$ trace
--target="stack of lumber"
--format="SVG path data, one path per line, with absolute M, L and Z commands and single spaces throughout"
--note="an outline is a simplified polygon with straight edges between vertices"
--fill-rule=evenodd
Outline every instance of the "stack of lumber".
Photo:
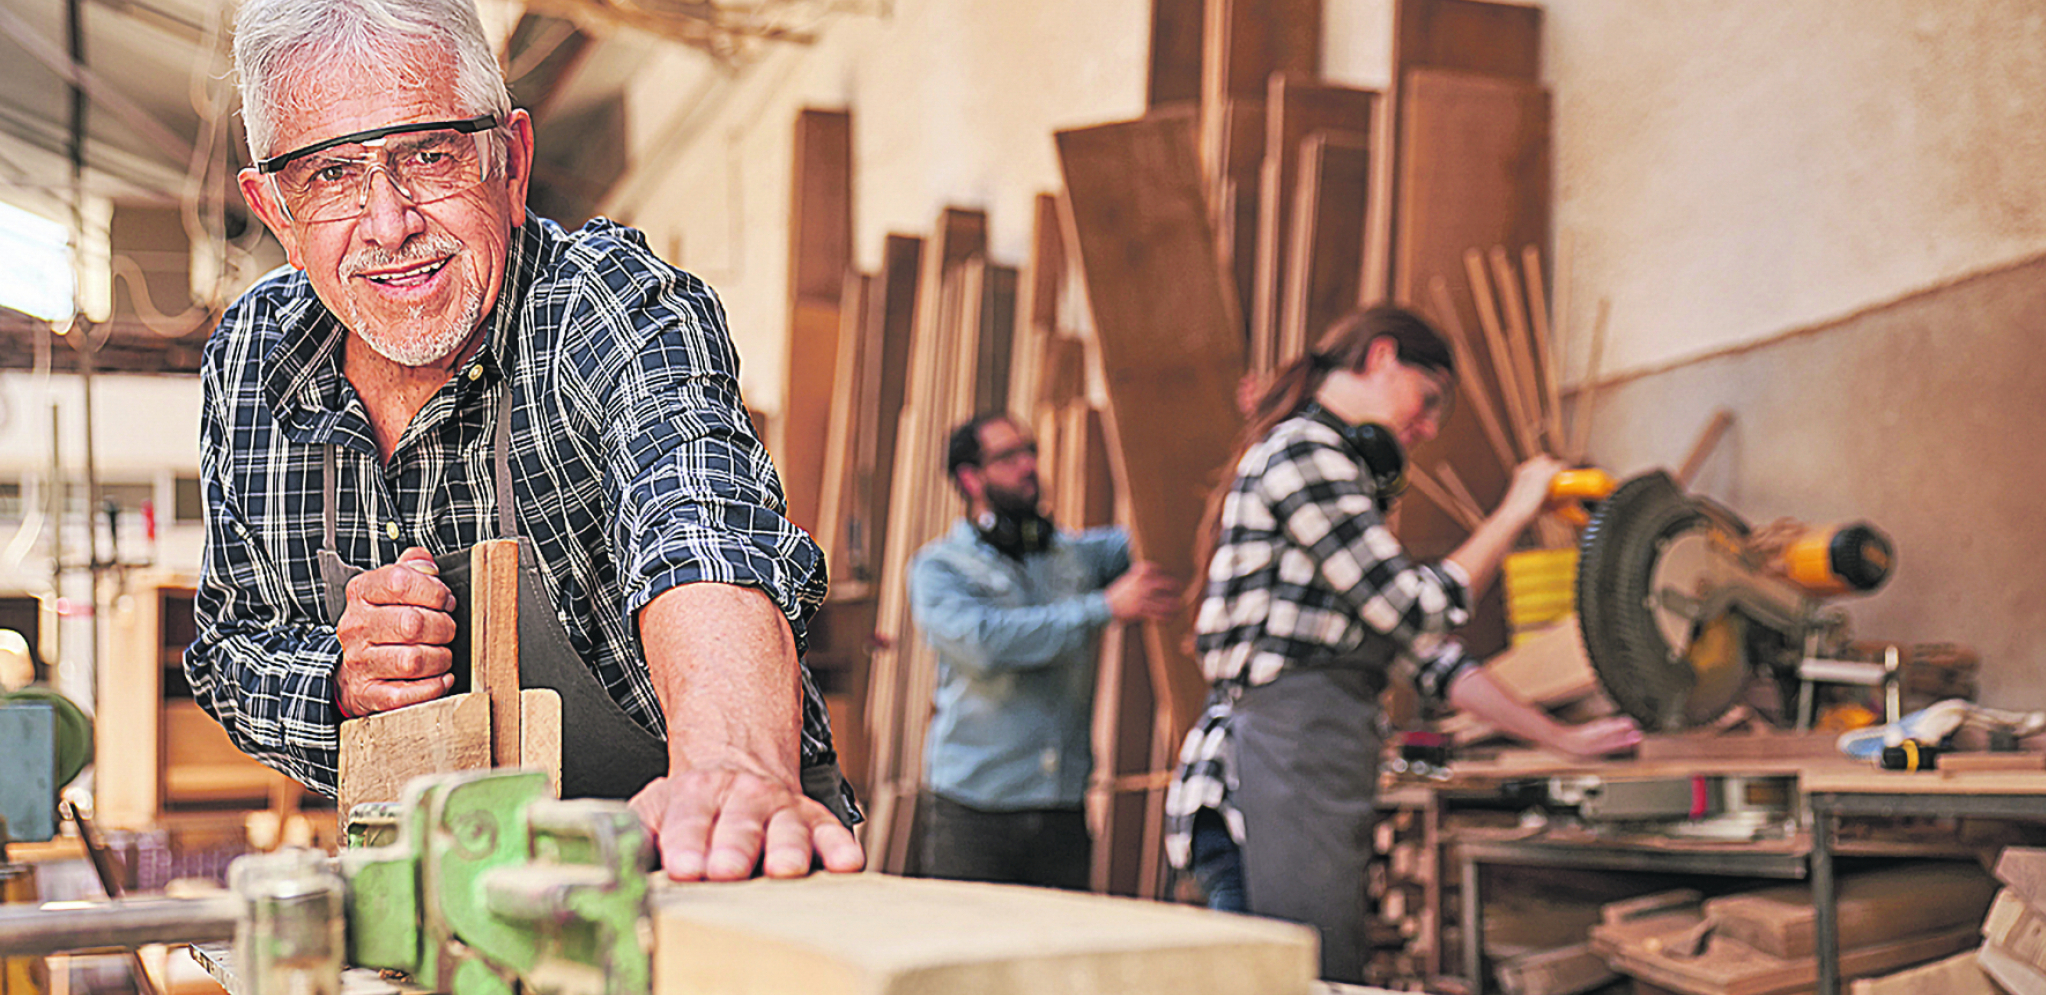
M 1634 918 L 1603 922 L 1591 930 L 1591 946 L 1614 970 L 1660 988 L 1689 995 L 1768 995 L 1808 990 L 1816 981 L 1814 914 L 1809 887 L 1797 883 L 1708 899 L 1699 905 L 1671 904 Z M 1995 883 L 1973 865 L 1953 863 L 1903 864 L 1841 878 L 1837 893 L 1841 977 L 1885 974 L 1973 947 Z
M 1982 944 L 1976 955 L 1979 968 L 2005 990 L 2024 995 L 2046 994 L 2046 849 L 2010 846 L 2003 851 L 1995 865 L 1995 876 L 2004 886 L 1997 893 L 1989 914 L 1981 926 Z

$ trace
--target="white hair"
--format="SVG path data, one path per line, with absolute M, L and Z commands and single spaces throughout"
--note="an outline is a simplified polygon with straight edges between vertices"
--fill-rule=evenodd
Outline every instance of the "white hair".
M 499 65 L 484 34 L 474 0 L 243 0 L 237 16 L 234 46 L 245 128 L 252 158 L 261 159 L 287 150 L 271 148 L 277 131 L 281 95 L 291 93 L 324 65 L 380 66 L 409 80 L 440 68 L 396 64 L 393 50 L 425 41 L 443 47 L 453 65 L 455 93 L 461 115 L 496 114 L 499 126 L 490 145 L 497 151 L 511 111 L 511 101 Z

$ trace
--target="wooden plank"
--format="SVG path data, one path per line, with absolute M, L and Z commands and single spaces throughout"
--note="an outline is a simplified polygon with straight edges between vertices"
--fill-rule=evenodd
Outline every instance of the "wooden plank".
M 1266 96 L 1265 131 L 1258 194 L 1254 275 L 1250 305 L 1250 339 L 1254 342 L 1271 344 L 1274 349 L 1266 367 L 1281 365 L 1289 355 L 1280 333 L 1286 322 L 1282 300 L 1292 256 L 1288 231 L 1294 216 L 1293 200 L 1302 143 L 1315 131 L 1328 132 L 1359 143 L 1368 141 L 1378 97 L 1375 92 L 1312 82 L 1305 78 L 1284 72 L 1271 75 Z M 1349 246 L 1362 251 L 1362 230 L 1354 235 Z M 1362 224 L 1361 190 L 1357 223 Z M 1360 262 L 1353 259 L 1350 267 L 1354 273 Z M 1318 336 L 1319 327 L 1306 332 Z M 1304 349 L 1305 335 L 1298 339 Z
M 337 811 L 344 817 L 358 802 L 400 801 L 404 785 L 414 777 L 434 773 L 486 769 L 491 766 L 490 701 L 483 692 L 470 692 L 345 721 L 340 726 Z
M 1645 761 L 1699 759 L 1727 760 L 1808 758 L 1829 759 L 1840 757 L 1835 733 L 1770 732 L 1747 735 L 1727 735 L 1709 729 L 1689 732 L 1645 735 L 1636 752 L 1637 759 Z
M 1226 300 L 1231 327 L 1246 335 L 1249 329 L 1245 309 L 1253 299 L 1256 274 L 1257 216 L 1266 127 L 1264 99 L 1259 96 L 1229 98 L 1212 111 L 1203 103 L 1200 136 L 1207 202 L 1216 263 L 1228 278 L 1229 293 Z M 1254 358 L 1270 353 L 1270 349 L 1252 353 Z
M 1702 954 L 1688 959 L 1673 955 L 1661 945 L 1676 934 L 1652 936 L 1642 943 L 1623 945 L 1609 955 L 1609 961 L 1618 971 L 1672 990 L 1699 995 L 1776 995 L 1811 989 L 1817 978 L 1815 958 L 1790 959 L 1776 958 L 1735 941 L 1713 936 Z M 1912 937 L 1886 944 L 1843 950 L 1839 959 L 1842 977 L 1883 972 L 1969 948 L 1977 941 L 1972 928 Z
M 1542 11 L 1534 5 L 1497 3 L 1486 0 L 1397 0 L 1393 6 L 1393 40 L 1387 105 L 1402 110 L 1381 115 L 1375 147 L 1394 150 L 1404 145 L 1405 118 L 1403 89 L 1408 72 L 1419 69 L 1446 70 L 1500 77 L 1531 83 L 1539 81 Z M 1374 164 L 1372 203 L 1385 206 L 1370 216 L 1362 304 L 1389 299 L 1411 302 L 1420 299 L 1411 293 L 1399 293 L 1396 278 L 1410 287 L 1425 287 L 1427 275 L 1396 274 L 1395 232 L 1409 223 L 1395 206 L 1404 200 L 1394 156 L 1380 156 Z M 1412 223 L 1429 224 L 1422 217 Z
M 979 296 L 977 327 L 979 339 L 971 406 L 972 413 L 1011 410 L 1009 390 L 1011 378 L 1016 330 L 1020 275 L 1016 267 L 989 265 L 985 271 Z
M 1106 415 L 1118 491 L 1128 499 L 1134 556 L 1159 563 L 1166 573 L 1186 581 L 1203 573 L 1191 560 L 1192 541 L 1204 506 L 1204 489 L 1222 468 L 1238 425 L 1232 396 L 1244 369 L 1242 340 L 1231 323 L 1227 288 L 1212 264 L 1212 235 L 1200 189 L 1200 174 L 1191 137 L 1179 121 L 1147 119 L 1056 134 L 1071 209 L 1072 239 L 1085 277 L 1109 404 Z M 1184 616 L 1145 626 L 1147 654 L 1162 708 L 1160 734 L 1175 740 L 1191 724 L 1206 693 L 1206 682 L 1181 646 L 1189 624 Z
M 484 693 L 489 701 L 491 766 L 501 767 L 521 766 L 521 720 L 518 621 L 519 568 L 519 543 L 514 538 L 481 542 L 470 549 L 472 588 L 469 607 L 470 689 Z
M 1976 951 L 1977 964 L 1990 977 L 1999 992 L 2011 995 L 2046 995 L 2046 973 L 2038 966 L 1994 943 L 1986 943 Z
M 868 405 L 875 399 L 863 396 L 868 382 L 864 367 L 879 360 L 879 321 L 870 301 L 875 282 L 873 277 L 855 272 L 847 274 L 839 311 L 840 328 L 819 502 L 819 515 L 812 534 L 826 556 L 833 598 L 857 598 L 865 595 L 872 578 L 863 543 L 858 549 L 849 542 L 849 527 L 865 481 L 857 471 L 862 432 L 870 433 L 879 411 Z
M 1993 872 L 1995 877 L 2011 889 L 2017 897 L 2036 907 L 2046 908 L 2046 848 L 2010 846 L 2005 848 L 1999 853 Z
M 862 433 L 856 471 L 865 481 L 864 505 L 850 517 L 848 542 L 865 546 L 865 559 L 877 573 L 885 554 L 900 426 L 899 414 L 904 407 L 919 304 L 919 282 L 924 239 L 891 233 L 884 240 L 882 267 L 878 275 L 880 355 L 878 367 L 863 370 L 862 398 L 873 397 L 872 406 L 862 408 L 876 417 L 872 433 Z
M 1592 952 L 1586 942 L 1510 958 L 1498 964 L 1496 970 L 1501 990 L 1508 995 L 1574 995 L 1611 982 L 1617 975 L 1602 958 Z
M 1996 893 L 1996 881 L 1972 864 L 1943 862 L 1904 865 L 1842 877 L 1837 892 L 1839 946 L 1842 950 L 1890 943 L 1918 935 L 1979 925 Z M 1815 947 L 1814 913 L 1810 888 L 1800 882 L 1709 899 L 1704 904 L 1705 916 L 1714 922 L 1718 935 L 1740 941 L 1771 956 L 1788 959 L 1812 957 Z
M 1968 950 L 1933 962 L 1879 977 L 1855 979 L 1848 986 L 1849 995 L 2001 995 L 2001 991 L 1980 966 L 1975 950 Z
M 1297 925 L 1188 907 L 1026 887 L 856 874 L 718 884 L 662 884 L 653 893 L 653 991 L 751 995 L 799 992 L 887 995 L 933 992 L 972 992 L 981 995 L 1112 992 L 1122 995 L 1308 995 L 1315 990 L 1316 956 L 1312 930 Z
M 817 527 L 838 353 L 839 311 L 844 275 L 852 262 L 852 129 L 849 111 L 806 108 L 798 112 L 795 122 L 790 224 L 789 277 L 790 324 L 785 354 L 787 367 L 775 452 L 792 522 L 811 528 Z
M 1550 172 L 1549 95 L 1533 83 L 1435 70 L 1409 70 L 1399 83 L 1399 142 L 1395 149 L 1397 221 L 1392 237 L 1392 298 L 1404 302 L 1418 302 L 1432 278 L 1452 279 L 1462 266 L 1464 250 L 1474 246 L 1546 244 L 1549 222 Z M 1458 405 L 1433 445 L 1451 461 L 1474 494 L 1503 494 L 1508 472 L 1485 455 L 1488 444 L 1470 405 Z M 1461 541 L 1465 532 L 1447 515 L 1417 502 L 1404 511 L 1399 534 L 1412 554 L 1424 557 L 1443 555 Z M 1467 631 L 1467 643 L 1482 654 L 1506 643 L 1503 614 L 1486 606 Z M 1472 349 L 1478 381 L 1495 381 L 1501 373 Z M 1468 302 L 1457 301 L 1457 324 L 1466 329 L 1479 327 Z
M 558 798 L 560 791 L 562 744 L 562 704 L 558 691 L 546 688 L 522 689 L 520 696 L 520 766 L 542 770 L 547 773 L 550 794 Z
M 1363 139 L 1332 132 L 1315 132 L 1303 142 L 1294 197 L 1289 256 L 1295 264 L 1287 267 L 1277 338 L 1277 366 L 1304 353 L 1332 323 L 1357 305 L 1357 282 L 1362 271 L 1370 161 L 1369 148 Z
M 1203 26 L 1205 15 L 1205 0 L 1152 0 L 1146 83 L 1146 109 L 1156 109 L 1165 105 L 1194 102 L 1200 99 L 1202 82 Z

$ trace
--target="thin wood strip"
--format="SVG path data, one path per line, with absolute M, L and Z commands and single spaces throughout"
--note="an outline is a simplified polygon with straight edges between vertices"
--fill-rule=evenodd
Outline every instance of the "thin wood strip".
M 1489 288 L 1490 283 L 1482 255 L 1477 249 L 1471 249 L 1465 255 L 1466 274 L 1486 340 L 1492 365 L 1493 379 L 1505 403 L 1509 429 L 1521 454 L 1528 457 L 1538 451 L 1528 433 L 1529 420 L 1520 396 L 1512 357 L 1502 329 L 1496 305 Z
M 1732 411 L 1722 408 L 1717 410 L 1698 436 L 1675 476 L 1676 483 L 1681 487 L 1687 487 L 1733 421 Z
M 1441 482 L 1473 518 L 1481 520 L 1486 516 L 1482 504 L 1477 501 L 1452 464 L 1447 461 L 1438 462 L 1436 473 Z
M 485 693 L 489 702 L 490 756 L 493 767 L 515 767 L 522 765 L 518 617 L 518 542 L 512 538 L 481 542 L 470 550 L 472 587 L 470 610 L 471 689 Z
M 1488 256 L 1494 278 L 1498 283 L 1499 306 L 1505 320 L 1502 327 L 1506 335 L 1516 384 L 1522 400 L 1524 417 L 1528 419 L 1528 436 L 1539 446 L 1545 417 L 1535 366 L 1535 358 L 1531 353 L 1527 314 L 1519 283 L 1504 247 L 1494 246 Z
M 1414 487 L 1468 530 L 1475 531 L 1479 526 L 1481 519 L 1475 517 L 1425 471 L 1417 467 L 1411 467 L 1408 472 L 1408 476 Z
M 1439 275 L 1429 280 L 1429 289 L 1436 311 L 1450 336 L 1457 367 L 1461 392 L 1477 413 L 1486 436 L 1501 466 L 1509 470 L 1518 464 L 1518 459 L 1500 423 L 1489 392 L 1484 389 L 1477 376 L 1475 360 L 1468 343 L 1468 337 L 1449 293 L 1447 281 Z
M 865 367 L 878 359 L 869 355 L 877 326 L 871 319 L 868 297 L 874 278 L 850 270 L 843 279 L 833 396 L 831 400 L 815 536 L 825 555 L 833 591 L 844 596 L 866 586 L 858 582 L 867 567 L 845 541 L 852 497 L 857 490 L 855 463 L 862 420 L 872 411 L 860 404 Z
M 1592 332 L 1590 357 L 1583 387 L 1579 389 L 1573 422 L 1574 434 L 1568 458 L 1575 462 L 1581 462 L 1588 456 L 1588 438 L 1599 384 L 1598 380 L 1610 311 L 1610 299 L 1600 299 Z
M 1544 426 L 1552 452 L 1563 453 L 1566 440 L 1561 421 L 1559 378 L 1560 369 L 1552 348 L 1551 318 L 1544 286 L 1540 252 L 1536 246 L 1530 245 L 1523 248 L 1522 264 L 1535 347 L 1536 367 L 1544 392 L 1546 415 Z

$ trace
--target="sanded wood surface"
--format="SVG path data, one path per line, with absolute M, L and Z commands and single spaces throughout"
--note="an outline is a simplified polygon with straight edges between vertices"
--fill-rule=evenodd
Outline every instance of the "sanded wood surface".
M 559 797 L 562 753 L 562 704 L 559 692 L 545 688 L 533 688 L 520 691 L 519 766 L 546 771 L 551 796 Z
M 1178 905 L 1077 894 L 1046 889 L 858 874 L 726 884 L 657 885 L 654 895 L 654 991 L 698 995 L 879 995 L 968 992 L 978 995 L 1190 995 L 1308 995 L 1315 990 L 1316 950 L 1312 931 L 1295 925 Z
M 470 692 L 342 722 L 340 730 L 337 810 L 344 815 L 358 802 L 399 801 L 405 784 L 414 777 L 434 773 L 490 768 L 490 699 L 482 692 Z
M 521 715 L 518 624 L 519 544 L 514 538 L 482 541 L 470 549 L 471 591 L 469 610 L 471 689 L 484 693 L 489 701 L 490 756 L 493 767 L 514 767 L 521 764 Z
M 1056 137 L 1068 193 L 1075 248 L 1085 278 L 1108 398 L 1107 423 L 1120 491 L 1128 500 L 1134 556 L 1153 561 L 1184 582 L 1205 572 L 1192 562 L 1192 548 L 1207 489 L 1219 478 L 1238 427 L 1232 395 L 1244 368 L 1243 342 L 1231 319 L 1227 287 L 1213 263 L 1211 238 L 1191 134 L 1184 120 L 1167 117 L 1061 132 Z M 1145 627 L 1147 656 L 1165 717 L 1158 732 L 1175 744 L 1197 715 L 1207 684 L 1182 646 L 1189 622 L 1183 615 Z

